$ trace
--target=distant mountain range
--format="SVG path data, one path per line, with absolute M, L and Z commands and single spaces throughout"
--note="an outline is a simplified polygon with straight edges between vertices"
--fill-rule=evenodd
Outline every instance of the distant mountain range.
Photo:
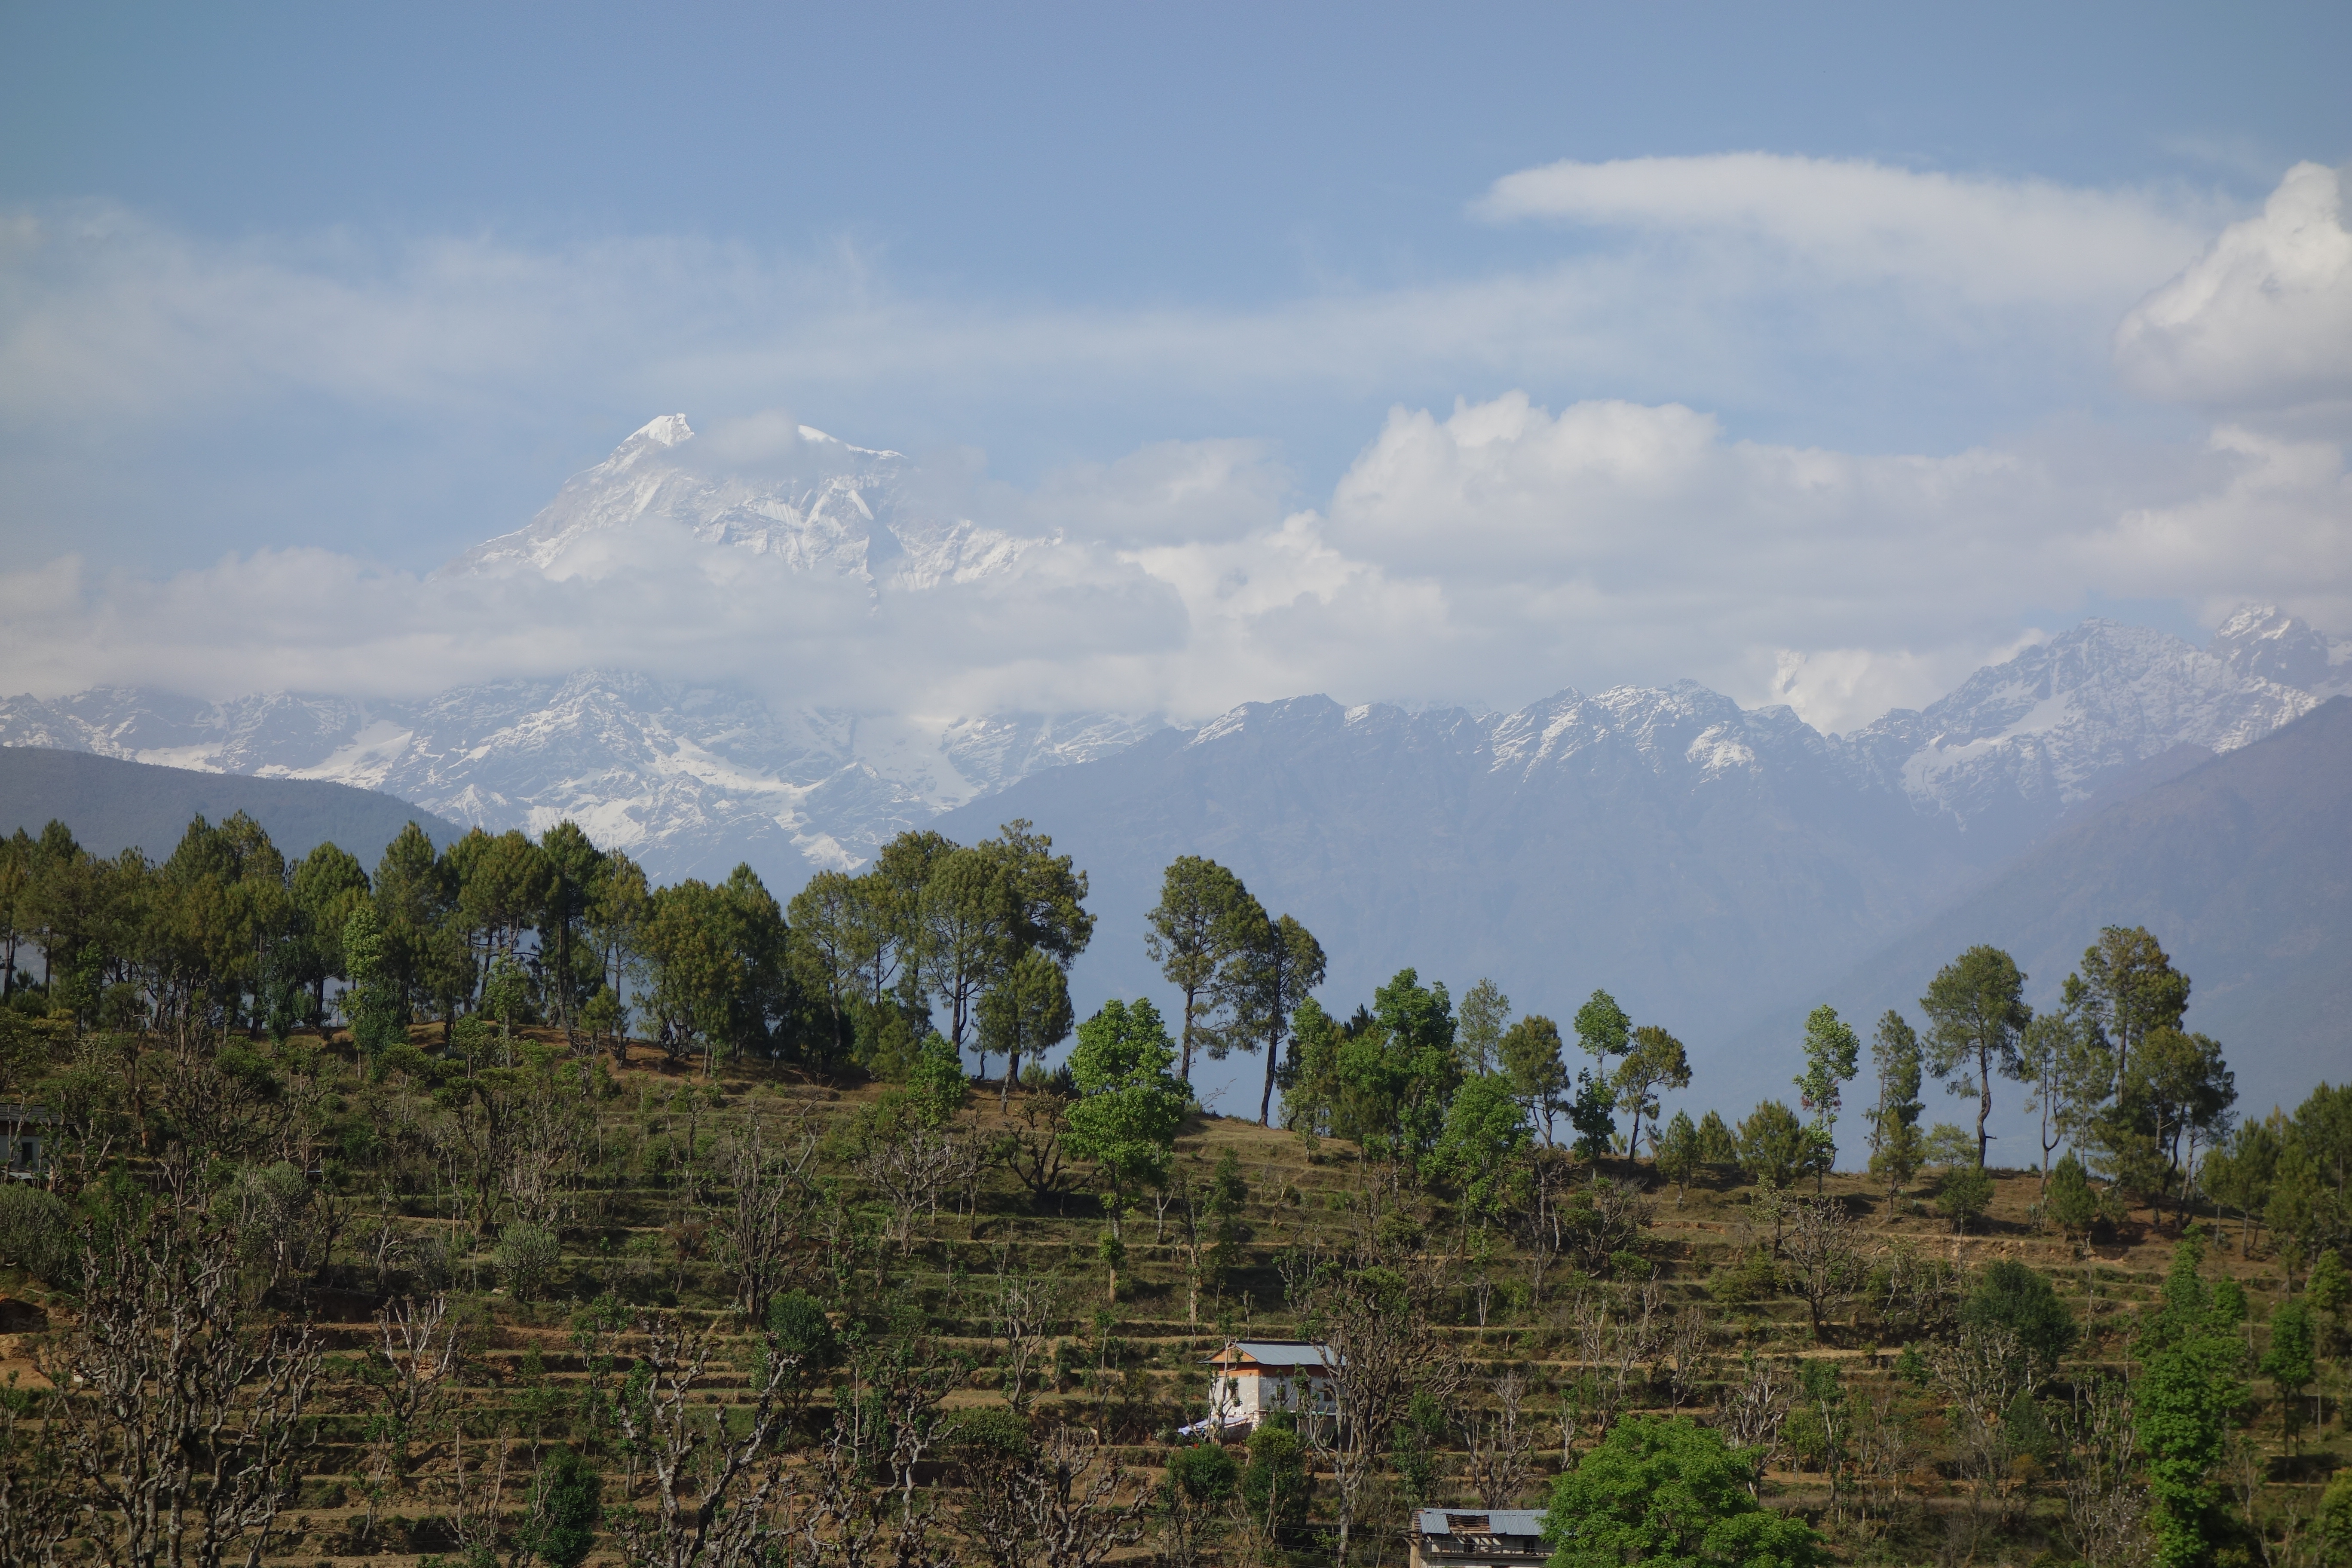
M 2352 686 L 2352 647 L 2269 609 L 2247 608 L 2200 647 L 2172 635 L 2095 619 L 1973 676 L 1945 698 L 1838 736 L 1817 732 L 1785 707 L 1748 710 L 1695 683 L 1557 695 L 1507 714 L 1342 706 L 1322 696 L 1246 705 L 1194 729 L 1150 713 L 980 713 L 948 721 L 769 705 L 740 692 L 608 670 L 465 687 L 406 703 L 276 692 L 211 703 L 140 689 L 0 700 L 0 745 L 78 751 L 201 770 L 342 783 L 396 795 L 454 821 L 541 830 L 568 816 L 666 880 L 751 863 L 784 896 L 819 868 L 855 868 L 894 832 L 924 823 L 969 839 L 1016 816 L 1033 819 L 1092 873 L 1103 932 L 1076 975 L 1083 1000 L 1156 987 L 1138 936 L 1161 865 L 1179 852 L 1213 854 L 1319 933 L 1333 955 L 1332 994 L 1351 1001 L 1406 963 L 1459 986 L 1488 973 L 1526 1005 L 1565 1016 L 1593 985 L 1610 986 L 1640 1018 L 1667 1023 L 1733 1077 L 1752 1076 L 1730 1043 L 1839 977 L 2052 835 L 2279 731 Z M 1004 570 L 1033 542 L 936 511 L 908 459 L 802 429 L 786 452 L 733 472 L 672 415 L 654 421 L 563 490 L 529 526 L 459 555 L 443 573 L 595 574 L 645 548 L 747 552 L 859 580 L 877 596 Z
M 374 856 L 412 820 L 440 846 L 460 836 L 459 826 L 396 798 L 337 784 L 193 771 L 80 752 L 16 746 L 0 749 L 0 837 L 23 829 L 37 837 L 51 819 L 66 822 L 83 848 L 106 858 L 133 847 L 157 861 L 170 856 L 195 815 L 217 823 L 241 811 L 261 824 L 275 846 L 290 858 L 299 858 L 321 843 L 332 842 L 361 855 L 373 870 Z

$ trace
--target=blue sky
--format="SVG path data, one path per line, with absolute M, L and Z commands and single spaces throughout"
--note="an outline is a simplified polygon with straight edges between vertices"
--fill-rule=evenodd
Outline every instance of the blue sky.
M 257 604 L 299 591 L 267 552 L 316 547 L 366 573 L 415 574 L 519 521 L 650 416 L 682 408 L 701 426 L 780 409 L 852 439 L 986 464 L 998 506 L 1162 443 L 1245 442 L 1254 474 L 1234 506 L 1313 513 L 1320 542 L 1392 584 L 1433 583 L 1460 616 L 1559 617 L 1560 607 L 1497 607 L 1433 541 L 1484 525 L 1467 496 L 1514 488 L 1527 514 L 1592 505 L 1531 469 L 1419 477 L 1363 501 L 1368 460 L 1437 460 L 1391 416 L 1525 398 L 1544 419 L 1595 399 L 1695 411 L 1714 432 L 1674 449 L 1720 466 L 1742 441 L 1849 462 L 1991 454 L 2032 481 L 1940 511 L 1950 473 L 1906 500 L 1885 469 L 1852 482 L 1889 538 L 1888 573 L 2007 519 L 2074 547 L 1927 618 L 1862 579 L 1708 640 L 1720 614 L 1632 589 L 1713 548 L 1694 520 L 1762 482 L 1721 475 L 1622 523 L 1651 545 L 1614 580 L 1563 555 L 1593 637 L 1528 647 L 1531 676 L 1471 690 L 1507 651 L 1485 645 L 1420 689 L 1376 670 L 1350 696 L 1524 697 L 1518 687 L 1699 675 L 1751 701 L 1778 694 L 1759 672 L 1790 650 L 1870 673 L 1807 698 L 1824 722 L 1910 697 L 2059 618 L 2117 604 L 2191 628 L 2233 594 L 2285 596 L 2344 631 L 2343 388 L 2326 374 L 2343 289 L 2326 269 L 2309 287 L 2319 325 L 2228 340 L 2176 309 L 2125 351 L 2118 329 L 2309 163 L 2331 172 L 2352 155 L 2352 10 L 2313 6 L 833 8 L 409 5 L 7 8 L 0 26 L 0 511 L 18 598 L 130 605 L 144 584 L 240 563 Z M 2258 570 L 2215 574 L 2248 487 L 2301 486 Z M 142 676 L 138 663 L 34 652 L 0 643 L 12 687 Z M 1177 708 L 1282 694 L 1227 670 L 1145 693 Z M 2165 537 L 2205 531 L 2166 573 L 2101 534 L 2144 514 Z M 250 661 L 207 662 L 179 638 L 170 667 L 215 688 L 251 679 Z M 2281 335 L 2319 344 L 2320 371 L 2269 374 Z M 1262 676 L 1339 685 L 1307 660 Z M 1632 644 L 1609 626 L 1690 620 Z

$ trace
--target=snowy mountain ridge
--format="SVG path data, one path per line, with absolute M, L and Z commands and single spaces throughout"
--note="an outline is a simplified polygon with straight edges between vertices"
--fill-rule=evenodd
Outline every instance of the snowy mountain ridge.
M 148 689 L 99 689 L 58 700 L 0 700 L 0 744 L 56 747 L 215 772 L 322 779 L 384 791 L 459 821 L 541 831 L 567 816 L 664 877 L 720 874 L 742 858 L 787 887 L 818 868 L 856 867 L 891 835 L 1044 770 L 1103 758 L 1171 726 L 1158 716 L 997 714 L 940 721 L 818 710 L 779 710 L 746 694 L 614 671 L 584 671 L 559 679 L 487 682 L 404 703 L 275 691 L 214 704 Z M 1539 796 L 1555 773 L 1698 805 L 1725 790 L 1761 790 L 1817 804 L 1873 801 L 2006 843 L 2022 843 L 2124 771 L 2185 745 L 2224 753 L 2272 732 L 2349 685 L 2344 647 L 2272 610 L 2249 609 L 2231 618 L 2203 650 L 2172 635 L 2095 619 L 1976 675 L 1927 709 L 1896 711 L 1846 735 L 1822 735 L 1784 707 L 1748 709 L 1696 683 L 1558 694 L 1507 714 L 1339 706 L 1318 698 L 1244 705 L 1200 727 L 1182 743 L 1199 748 L 1249 736 L 1280 746 L 1303 725 L 1393 728 L 1405 752 L 1450 753 Z
M 626 559 L 628 549 L 666 534 L 779 561 L 796 571 L 828 570 L 864 580 L 871 589 L 919 590 L 1011 567 L 1030 542 L 960 518 L 939 515 L 916 497 L 914 466 L 900 452 L 853 446 L 807 426 L 798 426 L 787 450 L 746 466 L 728 467 L 723 454 L 706 458 L 684 415 L 656 417 L 620 444 L 604 461 L 568 480 L 549 505 L 523 528 L 485 542 L 444 564 L 436 577 L 530 570 L 554 579 L 603 575 Z

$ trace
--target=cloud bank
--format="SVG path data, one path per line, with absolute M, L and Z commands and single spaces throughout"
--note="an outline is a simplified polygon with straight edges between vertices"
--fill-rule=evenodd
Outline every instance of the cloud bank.
M 896 297 L 849 255 L 799 268 L 682 241 L 630 241 L 558 255 L 452 239 L 383 256 L 335 240 L 211 247 L 104 210 L 16 217 L 0 232 L 0 411 L 16 434 L 1 458 L 37 498 L 64 431 L 83 424 L 204 430 L 235 408 L 256 469 L 276 459 L 264 414 L 293 398 L 382 415 L 452 405 L 494 426 L 509 405 L 582 381 L 631 388 L 635 419 L 706 396 L 745 412 L 710 424 L 697 460 L 757 468 L 800 437 L 772 394 L 953 384 L 1052 384 L 1060 397 L 1132 396 L 1146 385 L 1310 390 L 1591 363 L 1594 375 L 1752 393 L 1760 360 L 1745 327 L 1760 292 L 1839 322 L 1858 359 L 1898 328 L 1948 356 L 2063 320 L 2133 394 L 2205 416 L 2201 441 L 2130 440 L 2094 422 L 1904 454 L 1746 437 L 1704 396 L 1547 396 L 1516 374 L 1517 390 L 1391 408 L 1331 481 L 1308 489 L 1279 441 L 1258 436 L 1131 443 L 1117 459 L 1059 463 L 1021 485 L 992 479 L 978 452 L 933 450 L 922 468 L 936 507 L 1015 542 L 1003 569 L 878 596 L 853 579 L 653 533 L 614 541 L 593 574 L 446 578 L 328 548 L 238 549 L 168 576 L 122 568 L 118 552 L 74 552 L 0 570 L 0 682 L 47 696 L 100 682 L 155 684 L 218 696 L 269 688 L 407 696 L 477 680 L 604 666 L 741 683 L 791 702 L 951 717 L 1006 709 L 1203 714 L 1291 693 L 1513 706 L 1559 688 L 1690 677 L 1840 729 L 1924 698 L 2032 633 L 2021 606 L 2064 612 L 2101 595 L 2174 600 L 2208 616 L 2249 598 L 2279 603 L 2330 628 L 2352 628 L 2352 503 L 2336 409 L 2352 394 L 2352 250 L 2338 174 L 2309 163 L 2289 172 L 2261 214 L 2222 226 L 2195 200 L 1914 173 L 1876 164 L 1736 154 L 1551 165 L 1501 179 L 1475 206 L 1491 222 L 1563 222 L 1620 236 L 1543 269 L 1244 310 L 1028 310 Z

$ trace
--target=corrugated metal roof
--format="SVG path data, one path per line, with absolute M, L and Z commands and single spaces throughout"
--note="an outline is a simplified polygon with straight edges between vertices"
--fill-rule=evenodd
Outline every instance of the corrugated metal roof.
M 1540 1536 L 1546 1513 L 1540 1510 L 1487 1510 L 1425 1509 L 1417 1511 L 1417 1529 L 1424 1535 L 1468 1535 Z
M 1259 1364 L 1272 1366 L 1306 1366 L 1320 1368 L 1337 1364 L 1339 1360 L 1325 1344 L 1302 1342 L 1236 1342 L 1225 1349 L 1245 1355 Z M 1222 1351 L 1209 1360 L 1214 1361 L 1227 1352 Z

